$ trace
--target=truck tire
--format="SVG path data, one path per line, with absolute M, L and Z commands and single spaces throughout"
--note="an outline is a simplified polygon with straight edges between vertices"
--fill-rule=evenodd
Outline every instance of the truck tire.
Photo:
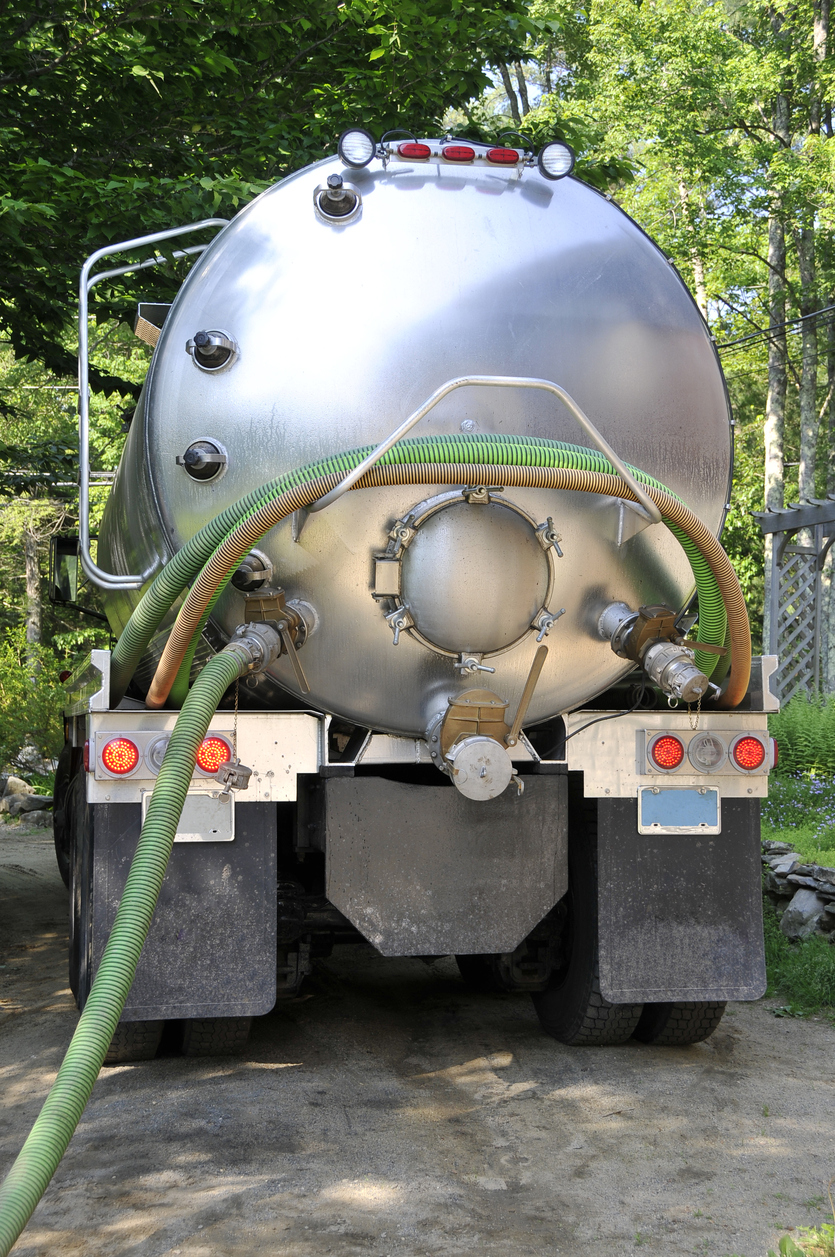
M 114 1034 L 104 1060 L 105 1065 L 151 1060 L 155 1057 L 162 1037 L 164 1022 L 160 1021 L 143 1021 L 119 1023 Z
M 643 1043 L 660 1046 L 684 1046 L 701 1042 L 708 1038 L 719 1025 L 726 1006 L 725 1002 L 705 1002 L 684 1001 L 680 1002 L 646 1004 L 633 1036 Z
M 74 778 L 81 765 L 81 755 L 67 742 L 60 753 L 56 769 L 53 793 L 53 833 L 56 858 L 60 875 L 68 890 L 70 886 L 71 855 L 71 824 L 66 805 Z
M 188 1019 L 184 1021 L 181 1049 L 183 1055 L 189 1057 L 238 1055 L 244 1051 L 249 1040 L 252 1018 L 241 1017 L 239 1018 L 218 1018 Z
M 561 1042 L 573 1046 L 599 1046 L 623 1044 L 633 1035 L 642 1013 L 642 1004 L 611 1004 L 601 994 L 599 976 L 597 885 L 597 815 L 595 802 L 578 800 L 570 815 L 579 818 L 580 823 L 569 824 L 569 884 L 566 921 L 562 937 L 562 958 L 546 990 L 531 995 L 543 1029 Z

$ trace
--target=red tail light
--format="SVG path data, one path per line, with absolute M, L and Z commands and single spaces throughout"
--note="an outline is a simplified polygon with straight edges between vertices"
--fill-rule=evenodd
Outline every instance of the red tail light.
M 663 734 L 656 737 L 650 744 L 650 757 L 655 766 L 663 771 L 672 771 L 678 768 L 684 760 L 685 748 L 683 742 L 677 737 L 671 734 Z
M 737 767 L 743 771 L 750 772 L 760 769 L 764 764 L 766 757 L 766 748 L 763 740 L 753 735 L 743 735 L 736 740 L 732 748 L 732 757 Z
M 489 150 L 486 155 L 488 161 L 495 164 L 508 165 L 519 163 L 519 154 L 515 149 L 498 147 Z
M 133 771 L 139 763 L 140 755 L 138 746 L 130 739 L 123 737 L 116 737 L 106 743 L 102 751 L 101 756 L 103 765 L 108 772 L 117 775 L 124 775 Z
M 197 766 L 203 771 L 209 774 L 214 774 L 221 765 L 231 759 L 231 748 L 224 738 L 217 736 L 210 736 L 205 738 L 198 749 L 196 757 Z
M 449 145 L 442 149 L 442 154 L 445 160 L 453 162 L 468 162 L 474 160 L 475 156 L 475 150 L 469 146 L 459 145 Z
M 425 144 L 416 142 L 406 142 L 398 146 L 398 155 L 404 158 L 412 160 L 423 160 L 428 159 L 431 155 L 431 150 L 429 146 Z

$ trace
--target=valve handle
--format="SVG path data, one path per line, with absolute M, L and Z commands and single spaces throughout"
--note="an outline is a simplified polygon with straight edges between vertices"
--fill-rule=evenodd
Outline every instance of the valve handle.
M 517 744 L 522 725 L 548 653 L 548 646 L 542 645 L 537 649 L 519 704 L 512 726 L 505 740 L 505 746 L 511 747 Z

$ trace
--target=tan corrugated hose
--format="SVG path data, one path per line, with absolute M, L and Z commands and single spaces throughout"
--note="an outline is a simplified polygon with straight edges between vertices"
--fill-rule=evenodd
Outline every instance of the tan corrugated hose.
M 303 509 L 340 483 L 345 473 L 335 471 L 276 496 L 239 524 L 217 549 L 193 585 L 177 617 L 159 663 L 146 699 L 147 707 L 163 707 L 187 649 L 216 588 L 229 575 L 264 534 L 296 510 Z M 612 474 L 568 468 L 452 463 L 425 463 L 412 465 L 374 466 L 356 483 L 352 490 L 395 485 L 500 484 L 509 487 L 537 488 L 592 493 L 635 501 L 634 495 L 621 478 Z M 737 706 L 746 693 L 750 678 L 751 644 L 748 616 L 737 576 L 719 541 L 688 507 L 675 497 L 646 484 L 643 489 L 653 499 L 665 520 L 681 529 L 699 550 L 715 576 L 727 611 L 732 661 L 728 681 L 715 706 L 728 709 Z

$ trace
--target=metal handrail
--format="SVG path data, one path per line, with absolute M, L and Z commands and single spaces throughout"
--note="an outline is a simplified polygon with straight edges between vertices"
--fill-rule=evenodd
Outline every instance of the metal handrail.
M 142 247 L 198 230 L 229 225 L 227 219 L 211 218 L 200 222 L 139 237 L 97 250 L 86 259 L 80 273 L 78 335 L 79 449 L 79 545 L 81 565 L 85 573 L 94 584 L 104 589 L 127 590 L 141 588 L 153 571 L 153 567 L 141 575 L 118 576 L 104 571 L 93 561 L 90 550 L 89 392 L 88 293 L 102 280 L 160 264 L 166 260 L 162 256 L 106 271 L 90 277 L 91 268 L 104 257 Z M 182 257 L 203 251 L 208 245 L 198 245 L 174 252 L 174 257 Z
M 663 521 L 659 509 L 605 439 L 566 390 L 551 381 L 529 377 L 495 376 L 465 376 L 451 379 L 438 388 L 431 396 L 330 491 L 307 507 L 308 512 L 319 511 L 331 504 L 346 492 L 390 449 L 397 443 L 439 402 L 452 391 L 465 386 L 513 387 L 536 389 L 552 393 L 562 401 L 600 452 L 606 456 L 655 524 Z

